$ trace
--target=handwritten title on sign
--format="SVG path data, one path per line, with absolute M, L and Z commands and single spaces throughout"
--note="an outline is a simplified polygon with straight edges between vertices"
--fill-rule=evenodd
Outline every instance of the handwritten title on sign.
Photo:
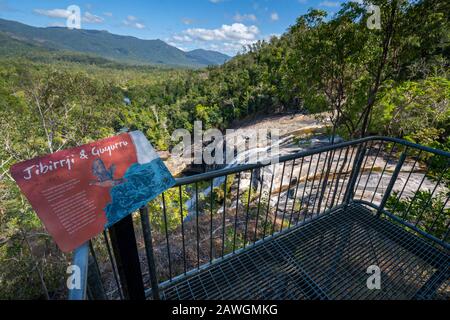
M 39 164 L 34 164 L 24 169 L 24 179 L 28 180 L 32 179 L 33 175 L 40 175 L 60 169 L 72 170 L 73 166 L 75 163 L 75 157 L 72 153 L 72 155 L 66 157 L 66 158 L 55 161 L 50 160 L 47 163 L 39 162 Z M 99 157 L 104 154 L 108 154 L 111 157 L 114 151 L 127 146 L 129 142 L 125 141 L 121 141 L 114 144 L 99 148 L 95 146 L 91 148 L 90 155 L 92 156 Z M 79 159 L 84 160 L 89 160 L 89 153 L 86 153 L 85 149 L 82 149 L 79 154 Z

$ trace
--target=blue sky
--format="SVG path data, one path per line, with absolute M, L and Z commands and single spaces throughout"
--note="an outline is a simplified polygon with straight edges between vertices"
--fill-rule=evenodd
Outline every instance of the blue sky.
M 161 39 L 183 50 L 189 50 L 200 48 L 215 50 L 232 55 L 239 51 L 242 46 L 261 39 L 266 39 L 273 35 L 280 35 L 294 22 L 298 16 L 306 13 L 309 8 L 318 8 L 326 10 L 332 14 L 338 10 L 342 0 L 190 0 L 162 0 L 156 1 L 150 0 L 108 0 L 71 0 L 67 1 L 45 0 L 22 0 L 18 1 L 0 0 L 0 18 L 14 20 L 34 26 L 44 27 L 49 26 L 65 26 L 68 6 L 73 5 L 80 7 L 82 19 L 81 24 L 82 29 L 93 29 L 106 30 L 114 34 L 129 35 L 144 39 Z

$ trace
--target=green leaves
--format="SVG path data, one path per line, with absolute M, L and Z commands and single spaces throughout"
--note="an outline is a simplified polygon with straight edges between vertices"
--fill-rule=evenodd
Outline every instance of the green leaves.
M 388 210 L 410 223 L 415 224 L 424 231 L 430 233 L 439 239 L 446 233 L 447 229 L 448 218 L 450 217 L 450 209 L 445 207 L 445 194 L 432 195 L 430 191 L 418 191 L 412 198 L 400 199 L 397 203 L 397 198 L 398 194 L 396 193 L 389 197 L 386 207 Z
M 380 98 L 374 109 L 372 125 L 372 130 L 380 132 L 385 132 L 389 135 L 396 136 L 402 136 L 411 141 L 422 144 L 429 145 L 434 141 L 438 141 L 448 134 L 450 119 L 450 80 L 438 77 L 431 77 L 417 81 L 406 81 L 399 84 L 392 83 L 386 86 L 380 93 Z

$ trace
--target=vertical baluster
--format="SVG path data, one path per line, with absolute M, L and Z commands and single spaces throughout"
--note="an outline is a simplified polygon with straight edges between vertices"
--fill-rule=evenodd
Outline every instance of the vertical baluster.
M 361 180 L 364 173 L 364 169 L 366 166 L 369 156 L 369 152 L 366 151 L 365 155 L 365 159 L 364 162 L 361 167 L 360 172 L 358 179 L 358 180 L 355 185 L 355 194 L 357 190 Z M 371 150 L 374 143 L 372 140 L 370 143 L 370 146 L 367 147 L 368 150 Z
M 344 189 L 344 183 L 347 177 L 350 167 L 351 163 L 352 165 L 352 160 L 355 153 L 355 150 L 358 148 L 353 147 L 352 150 L 351 154 L 349 159 L 347 159 L 347 166 L 345 170 L 345 176 L 341 185 L 338 197 L 337 198 L 338 203 L 341 198 L 342 192 Z M 344 167 L 345 165 L 345 161 L 343 165 Z M 355 154 L 355 158 L 356 160 L 356 156 Z M 349 180 L 350 182 L 350 178 L 349 176 Z M 348 181 L 347 184 L 349 183 Z
M 360 172 L 364 156 L 365 156 L 367 143 L 363 143 L 358 146 L 358 149 L 353 163 L 351 172 L 348 184 L 347 185 L 346 190 L 344 194 L 344 206 L 348 206 L 353 199 L 354 196 L 356 180 Z
M 412 206 L 416 199 L 419 191 L 420 191 L 423 184 L 426 179 L 426 174 L 427 176 L 428 170 L 423 176 L 419 185 L 415 192 L 413 197 L 411 200 L 407 210 L 404 212 L 403 213 L 401 217 L 403 219 L 405 219 Z
M 367 177 L 366 182 L 364 186 L 363 190 L 361 194 L 360 200 L 362 200 L 364 196 L 367 186 L 370 180 L 371 175 L 373 171 L 375 165 L 382 148 L 385 145 L 381 144 L 380 147 L 379 147 L 373 162 L 369 173 Z
M 334 207 L 334 204 L 337 198 L 337 203 L 339 203 L 339 197 L 336 197 L 336 196 L 338 193 L 338 189 L 340 189 L 343 187 L 339 188 L 339 186 L 341 177 L 345 166 L 348 160 L 348 156 L 350 149 L 350 147 L 347 147 L 345 153 L 345 154 L 342 165 L 341 165 L 338 173 L 337 176 L 334 188 L 332 193 L 332 197 L 330 206 L 331 208 Z M 339 164 L 340 160 L 338 163 Z
M 284 175 L 286 163 L 285 161 L 283 164 L 282 174 L 281 177 L 280 186 L 278 194 L 277 204 L 276 204 L 274 220 L 271 233 L 273 235 L 275 231 L 277 217 L 279 204 L 281 193 L 283 182 Z
M 105 242 L 109 259 L 112 267 L 114 279 L 115 279 L 116 285 L 117 286 L 120 299 L 123 300 L 123 295 L 121 286 L 119 281 L 116 263 L 113 257 L 110 244 L 108 238 L 106 231 L 103 231 L 103 235 Z
M 309 178 L 309 176 L 313 160 L 313 155 L 311 155 L 307 173 L 305 179 L 305 183 L 302 195 L 301 201 L 301 205 L 298 216 L 297 223 L 298 225 L 298 223 L 302 209 L 304 209 L 304 204 L 306 191 Z M 303 223 L 306 219 L 306 211 L 305 211 L 303 219 Z
M 395 213 L 396 210 L 401 198 L 413 172 L 414 172 L 415 167 L 419 160 L 422 153 L 422 151 L 421 149 L 416 159 L 415 160 L 413 165 L 402 188 L 396 199 L 396 201 L 395 205 L 392 206 L 392 213 Z
M 333 185 L 337 184 L 337 174 L 340 161 L 342 154 L 343 148 L 340 148 L 339 154 L 338 157 L 333 174 L 333 178 L 327 195 L 327 198 L 325 206 L 331 209 L 332 209 L 332 205 L 328 205 L 329 203 L 330 196 L 332 191 L 334 190 Z
M 268 220 L 268 216 L 270 211 L 270 202 L 273 185 L 274 177 L 275 176 L 276 164 L 274 164 L 273 167 L 272 173 L 271 182 L 269 190 L 268 201 L 266 211 L 265 219 L 264 224 L 263 235 L 262 239 L 265 239 L 266 233 L 266 229 Z
M 240 190 L 240 186 L 241 174 L 239 171 L 238 176 L 238 181 L 236 198 L 236 202 L 235 221 L 234 226 L 233 245 L 233 254 L 235 251 L 236 245 L 237 227 L 238 212 L 239 206 L 239 200 L 240 194 L 239 196 Z
M 179 194 L 180 210 L 181 230 L 182 234 L 182 238 L 183 256 L 183 262 L 184 274 L 188 273 L 187 272 L 186 254 L 185 241 L 184 219 L 183 210 L 183 203 L 182 190 L 182 186 L 179 186 Z
M 167 248 L 168 261 L 169 273 L 169 280 L 172 281 L 172 272 L 171 259 L 171 255 L 170 246 L 168 229 L 167 216 L 166 206 L 165 197 L 165 193 L 162 193 L 163 213 L 164 220 L 165 232 Z
M 334 149 L 331 151 L 331 155 L 328 159 L 328 152 L 327 155 L 328 162 L 327 165 L 327 170 L 324 177 L 323 181 L 320 195 L 319 199 L 318 208 L 318 213 L 320 213 L 321 209 L 322 202 L 325 194 L 326 193 L 326 189 L 328 185 L 328 180 L 331 170 L 332 166 L 332 162 L 334 158 L 336 149 Z M 326 209 L 326 203 L 325 205 L 325 211 Z M 334 141 L 334 136 L 333 139 Z
M 291 183 L 294 169 L 295 163 L 295 158 L 293 161 L 291 170 L 288 182 L 289 183 L 287 192 L 286 193 L 286 199 L 283 212 L 281 225 L 280 229 L 280 233 L 283 229 L 283 225 L 284 223 L 287 206 L 287 205 L 289 198 L 289 194 L 291 187 Z
M 295 190 L 293 202 L 291 210 L 291 213 L 289 221 L 289 229 L 291 226 L 292 220 L 294 213 L 296 200 L 298 192 L 298 188 L 300 183 L 301 178 L 301 174 L 304 160 L 304 158 L 302 157 L 298 176 Z
M 214 188 L 213 183 L 214 179 L 211 179 L 210 186 L 210 263 L 212 262 L 213 258 L 213 186 Z
M 222 258 L 224 257 L 225 247 L 225 242 L 226 218 L 226 207 L 227 189 L 227 180 L 228 176 L 225 176 L 224 185 L 224 193 L 223 208 L 223 212 L 222 231 Z
M 200 269 L 200 247 L 199 243 L 200 239 L 199 226 L 199 206 L 198 187 L 198 182 L 195 182 L 195 189 L 196 209 L 196 235 L 197 263 L 197 269 Z
M 408 149 L 407 147 L 403 153 L 402 153 L 390 180 L 388 186 L 382 199 L 379 207 L 376 214 L 380 215 L 386 204 L 390 196 L 395 183 L 398 177 L 400 171 L 406 158 Z
M 244 241 L 243 246 L 245 249 L 246 245 L 247 237 L 248 225 L 249 215 L 251 196 L 252 186 L 253 174 L 253 170 L 251 170 L 251 173 L 249 185 L 249 190 L 247 208 L 245 222 Z
M 320 176 L 318 186 L 318 190 L 314 199 L 313 209 L 314 208 L 316 207 L 316 201 L 318 205 L 317 210 L 317 215 L 321 214 L 320 213 L 320 202 L 322 201 L 321 197 L 322 198 L 324 192 L 323 190 L 324 186 L 326 189 L 326 184 L 325 187 L 322 183 L 322 181 L 324 177 L 324 169 L 327 164 L 328 164 L 329 156 L 331 156 L 330 152 L 328 151 L 326 154 Z M 319 193 L 319 197 L 318 198 L 317 193 Z M 326 175 L 328 174 L 327 172 Z
M 262 194 L 264 181 L 264 168 L 266 167 L 262 167 L 261 170 L 262 172 L 260 184 L 260 191 L 259 195 L 257 211 L 255 225 L 254 242 L 256 242 L 257 237 L 258 221 L 259 223 L 260 207 Z
M 107 300 L 106 291 L 103 282 L 101 278 L 101 273 L 98 262 L 94 247 L 90 239 L 89 244 L 90 254 L 88 258 L 88 286 L 94 300 Z
M 434 187 L 432 192 L 430 194 L 429 198 L 424 206 L 422 210 L 418 216 L 416 221 L 415 224 L 416 227 L 421 220 L 421 219 L 427 207 L 428 208 L 430 206 L 434 195 L 436 191 L 444 176 L 448 170 L 443 170 L 438 179 Z
M 310 192 L 306 209 L 305 215 L 306 217 L 310 209 L 309 207 L 311 202 L 311 196 L 312 196 L 315 184 L 315 181 L 319 165 L 321 156 L 321 153 L 318 154 L 318 158 L 316 164 L 316 165 L 312 179 L 312 182 Z M 313 206 L 311 216 L 313 215 L 314 211 L 314 207 Z
M 391 158 L 392 154 L 393 153 L 396 146 L 396 143 L 394 142 L 392 147 L 389 153 L 383 169 L 377 184 L 372 196 L 371 201 L 369 201 L 373 203 L 374 199 L 375 199 L 376 193 L 381 182 L 387 167 L 389 159 Z

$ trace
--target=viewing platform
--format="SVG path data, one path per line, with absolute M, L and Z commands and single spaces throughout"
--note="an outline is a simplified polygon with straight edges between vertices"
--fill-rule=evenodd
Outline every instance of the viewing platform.
M 253 299 L 264 300 L 323 300 L 450 299 L 450 245 L 448 241 L 450 226 L 450 153 L 388 137 L 368 137 L 282 156 L 277 163 L 240 165 L 189 177 L 179 178 L 174 186 L 137 213 L 124 219 L 92 241 L 89 250 L 78 250 L 74 255 L 75 262 L 82 265 L 85 287 L 69 292 L 70 299 L 155 299 L 178 300 L 228 299 L 237 300 Z

